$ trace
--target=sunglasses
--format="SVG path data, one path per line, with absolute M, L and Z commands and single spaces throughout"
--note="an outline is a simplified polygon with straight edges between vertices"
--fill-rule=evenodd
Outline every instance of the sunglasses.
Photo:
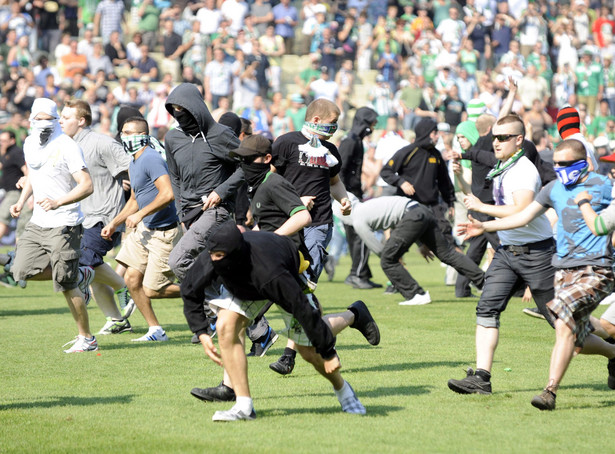
M 553 161 L 554 166 L 561 167 L 567 167 L 571 166 L 580 161 L 580 160 L 576 159 L 578 160 L 560 161 Z
M 501 134 L 499 135 L 493 135 L 493 141 L 494 143 L 496 139 L 497 140 L 502 143 L 502 142 L 506 142 L 520 135 L 521 134 Z

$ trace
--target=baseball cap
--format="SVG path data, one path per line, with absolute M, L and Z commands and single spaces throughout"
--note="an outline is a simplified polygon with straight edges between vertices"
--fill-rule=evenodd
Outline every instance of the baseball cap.
M 234 158 L 239 157 L 244 157 L 271 154 L 272 152 L 272 144 L 270 140 L 261 135 L 252 135 L 247 137 L 243 140 L 238 148 L 230 152 L 229 155 Z

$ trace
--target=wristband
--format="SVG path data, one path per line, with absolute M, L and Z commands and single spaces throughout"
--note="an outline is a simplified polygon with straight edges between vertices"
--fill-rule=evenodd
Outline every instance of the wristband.
M 579 208 L 583 205 L 586 204 L 591 204 L 591 201 L 589 199 L 585 198 L 581 199 L 577 204 L 577 205 Z

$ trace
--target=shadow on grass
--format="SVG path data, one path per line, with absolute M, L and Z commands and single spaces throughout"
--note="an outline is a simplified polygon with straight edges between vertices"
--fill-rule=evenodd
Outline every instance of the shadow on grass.
M 24 310 L 0 310 L 0 317 L 10 317 L 25 316 L 48 315 L 70 313 L 68 306 L 66 307 L 62 307 L 42 309 Z
M 167 341 L 161 342 L 154 341 L 134 342 L 130 338 L 126 337 L 126 342 L 119 344 L 99 344 L 101 351 L 112 350 L 117 350 L 139 348 L 152 348 L 168 346 L 183 345 L 190 345 L 190 336 L 184 336 L 176 338 L 171 338 Z M 138 338 L 143 334 L 139 333 L 134 333 L 136 334 L 134 338 Z
M 467 363 L 467 361 L 426 361 L 422 362 L 410 362 L 404 363 L 382 364 L 374 366 L 361 368 L 362 367 L 345 369 L 345 372 L 367 372 L 374 371 L 378 372 L 385 371 L 401 371 L 441 367 L 443 366 L 448 367 L 460 367 Z
M 336 415 L 342 413 L 339 406 L 326 407 L 295 408 L 289 409 L 263 410 L 259 411 L 258 414 L 259 418 L 264 417 L 288 416 L 297 415 L 308 414 L 312 415 L 316 414 L 321 415 Z M 364 417 L 378 417 L 389 416 L 390 413 L 398 412 L 406 409 L 403 407 L 397 406 L 375 405 L 370 405 L 366 407 L 367 413 Z M 356 415 L 348 415 L 348 417 L 356 417 Z
M 369 391 L 363 390 L 360 391 L 360 397 L 375 397 L 392 396 L 401 395 L 405 396 L 410 395 L 416 396 L 417 395 L 429 394 L 432 387 L 428 386 L 397 386 L 395 387 L 381 387 L 370 390 Z
M 85 406 L 103 404 L 107 405 L 112 404 L 130 403 L 135 395 L 123 395 L 121 396 L 97 397 L 61 396 L 53 397 L 48 400 L 38 401 L 32 401 L 9 403 L 0 405 L 0 411 L 19 409 L 48 408 L 67 406 Z

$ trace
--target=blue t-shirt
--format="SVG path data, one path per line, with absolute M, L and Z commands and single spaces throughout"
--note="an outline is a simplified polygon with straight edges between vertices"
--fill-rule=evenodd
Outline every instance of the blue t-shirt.
M 569 268 L 590 265 L 594 266 L 607 267 L 611 266 L 613 259 L 613 253 L 609 236 L 595 236 L 587 226 L 577 205 L 574 201 L 575 196 L 579 193 L 586 190 L 592 196 L 591 205 L 594 211 L 598 214 L 611 204 L 613 187 L 608 178 L 590 171 L 587 179 L 582 183 L 567 187 L 557 180 L 553 180 L 542 189 L 535 200 L 545 207 L 553 207 L 558 214 L 556 245 L 557 249 L 552 262 L 556 268 Z
M 148 146 L 141 156 L 137 159 L 131 161 L 129 166 L 130 180 L 140 210 L 152 202 L 158 194 L 158 190 L 155 185 L 155 181 L 161 176 L 169 174 L 167 165 L 158 152 Z M 166 227 L 179 221 L 176 213 L 174 204 L 170 203 L 168 206 L 157 212 L 145 217 L 143 221 L 146 227 L 152 229 Z

